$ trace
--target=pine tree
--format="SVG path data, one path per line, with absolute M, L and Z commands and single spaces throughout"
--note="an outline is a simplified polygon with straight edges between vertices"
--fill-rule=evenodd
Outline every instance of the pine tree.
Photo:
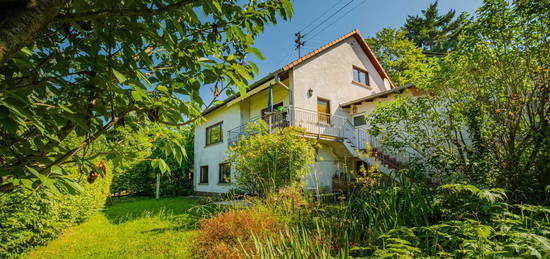
M 438 3 L 437 1 L 429 5 L 427 9 L 422 11 L 422 16 L 408 16 L 405 24 L 402 28 L 407 32 L 407 36 L 419 47 L 429 54 L 436 55 L 441 55 L 455 48 L 458 41 L 458 36 L 468 21 L 468 15 L 464 12 L 459 15 L 455 18 L 456 14 L 456 10 L 451 10 L 443 15 L 439 15 L 438 8 Z

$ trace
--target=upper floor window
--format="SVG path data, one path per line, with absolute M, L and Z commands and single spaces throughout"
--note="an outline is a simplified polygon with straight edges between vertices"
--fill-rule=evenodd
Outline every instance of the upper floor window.
M 218 143 L 223 141 L 222 128 L 222 122 L 220 122 L 216 124 L 206 128 L 206 145 L 208 145 Z
M 208 183 L 208 166 L 201 166 L 200 169 L 200 183 Z
M 229 183 L 231 180 L 231 173 L 230 164 L 228 163 L 220 163 L 219 166 L 219 183 Z
M 366 86 L 369 86 L 369 77 L 368 72 L 364 69 L 360 68 L 356 66 L 353 66 L 353 81 L 354 83 Z

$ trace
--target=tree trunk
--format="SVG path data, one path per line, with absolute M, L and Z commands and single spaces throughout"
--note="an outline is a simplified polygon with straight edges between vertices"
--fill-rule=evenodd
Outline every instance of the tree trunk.
M 26 5 L 17 8 L 13 8 L 11 14 L 0 18 L 0 64 L 3 64 L 22 48 L 32 43 L 33 40 L 42 29 L 49 24 L 58 13 L 60 8 L 64 6 L 69 0 L 43 0 L 35 1 L 31 0 L 26 2 Z

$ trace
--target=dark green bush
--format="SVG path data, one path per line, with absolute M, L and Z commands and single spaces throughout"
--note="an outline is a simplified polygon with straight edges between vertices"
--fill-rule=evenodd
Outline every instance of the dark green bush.
M 21 191 L 0 195 L 0 241 L 0 258 L 16 258 L 29 249 L 42 244 L 58 236 L 65 228 L 78 224 L 95 212 L 103 207 L 109 194 L 109 189 L 112 174 L 108 172 L 105 177 L 100 177 L 92 184 L 87 183 L 85 176 L 75 173 L 71 176 L 83 187 L 82 192 L 77 194 L 54 195 L 42 190 L 32 193 Z

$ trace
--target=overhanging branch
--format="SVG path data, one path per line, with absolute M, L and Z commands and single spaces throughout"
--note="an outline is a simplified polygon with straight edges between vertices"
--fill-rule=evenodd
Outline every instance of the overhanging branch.
M 57 22 L 80 21 L 85 20 L 92 20 L 100 18 L 121 16 L 128 17 L 151 16 L 173 11 L 184 7 L 195 2 L 197 2 L 200 0 L 184 0 L 172 4 L 156 8 L 157 9 L 130 9 L 126 8 L 120 9 L 109 9 L 89 12 L 59 15 L 56 19 Z

